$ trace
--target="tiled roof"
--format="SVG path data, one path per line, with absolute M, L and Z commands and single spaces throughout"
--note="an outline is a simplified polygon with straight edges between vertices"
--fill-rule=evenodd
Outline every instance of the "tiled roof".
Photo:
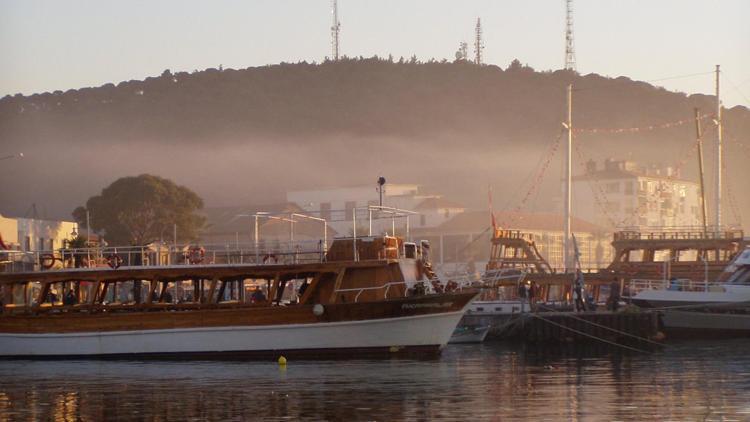
M 296 204 L 287 202 L 285 203 L 258 205 L 239 206 L 221 207 L 208 207 L 203 209 L 202 214 L 207 218 L 207 231 L 213 234 L 230 233 L 247 231 L 253 223 L 253 218 L 249 216 L 259 212 L 282 213 L 304 212 L 305 211 Z
M 563 218 L 562 214 L 545 213 L 495 212 L 495 216 L 498 227 L 509 229 L 526 230 L 563 231 Z M 448 221 L 437 227 L 430 229 L 430 231 L 448 233 L 470 233 L 483 231 L 492 225 L 489 211 L 468 211 L 457 215 Z M 571 218 L 571 231 L 576 232 L 602 232 L 607 230 L 599 226 L 578 218 Z

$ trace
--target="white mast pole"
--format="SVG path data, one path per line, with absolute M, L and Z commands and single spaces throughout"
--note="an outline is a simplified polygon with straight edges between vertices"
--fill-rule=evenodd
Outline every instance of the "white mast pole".
M 716 119 L 717 129 L 716 164 L 715 208 L 715 220 L 717 233 L 721 230 L 722 218 L 721 208 L 722 190 L 722 120 L 720 94 L 720 65 L 716 65 L 716 79 L 715 83 L 716 97 Z
M 572 175 L 572 140 L 573 136 L 572 127 L 572 83 L 567 86 L 567 121 L 565 125 L 568 132 L 565 157 L 565 164 L 564 207 L 564 226 L 563 249 L 563 261 L 566 273 L 571 267 L 570 258 L 571 217 L 572 199 L 571 195 Z

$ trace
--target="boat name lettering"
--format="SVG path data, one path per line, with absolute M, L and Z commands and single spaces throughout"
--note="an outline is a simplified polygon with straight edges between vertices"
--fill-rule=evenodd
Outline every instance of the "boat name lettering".
M 441 303 L 424 303 L 406 304 L 402 304 L 402 309 L 408 309 L 431 308 L 449 308 L 454 304 L 451 302 L 445 302 Z

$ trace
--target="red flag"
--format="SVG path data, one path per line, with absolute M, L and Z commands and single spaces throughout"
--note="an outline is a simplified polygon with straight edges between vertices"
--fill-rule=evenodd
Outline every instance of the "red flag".
M 492 188 L 491 185 L 488 185 L 488 193 L 489 211 L 491 218 L 491 222 L 493 230 L 493 237 L 494 235 L 494 231 L 498 230 L 497 229 L 497 225 L 493 210 L 492 192 Z

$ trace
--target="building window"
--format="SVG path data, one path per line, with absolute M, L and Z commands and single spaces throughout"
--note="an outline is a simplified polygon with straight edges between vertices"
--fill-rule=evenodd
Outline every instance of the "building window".
M 420 216 L 420 226 L 425 226 L 426 224 L 426 215 L 422 214 Z
M 55 241 L 52 237 L 50 240 L 49 238 L 49 250 L 53 251 L 55 248 Z
M 30 251 L 31 249 L 31 238 L 30 236 L 26 236 L 25 239 L 25 251 Z
M 41 237 L 39 238 L 39 242 L 37 245 L 37 250 L 44 250 L 45 246 L 45 241 L 43 237 Z
M 447 220 L 450 216 L 450 211 L 447 207 L 444 211 L 444 216 Z

